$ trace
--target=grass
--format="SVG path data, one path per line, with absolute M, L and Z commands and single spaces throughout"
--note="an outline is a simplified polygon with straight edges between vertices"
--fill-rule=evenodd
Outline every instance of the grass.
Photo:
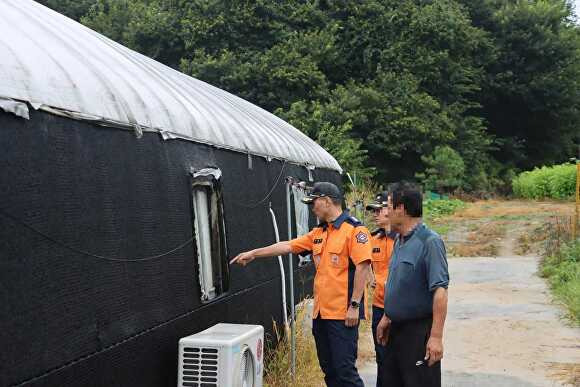
M 556 298 L 568 307 L 569 316 L 575 324 L 580 326 L 580 239 L 563 244 L 560 249 L 545 257 L 542 262 L 541 269 L 542 276 L 546 278 Z
M 277 325 L 274 325 L 277 338 L 276 346 L 269 348 L 265 359 L 264 380 L 264 385 L 268 387 L 314 386 L 324 386 L 324 381 L 322 372 L 319 367 L 314 339 L 310 331 L 307 319 L 311 318 L 310 314 L 307 309 L 307 302 L 302 302 L 296 309 L 296 357 L 296 371 L 294 379 L 291 378 L 290 371 L 291 356 L 289 335 L 284 334 Z
M 534 218 L 534 216 L 530 214 L 526 215 L 517 215 L 513 214 L 511 215 L 507 215 L 503 214 L 505 215 L 496 215 L 492 217 L 493 220 L 497 220 L 518 221 L 528 221 Z
M 573 203 L 557 201 L 536 201 L 514 200 L 510 201 L 500 200 L 488 200 L 484 201 L 478 201 L 471 204 L 457 213 L 453 218 L 459 218 L 467 220 L 498 217 L 498 220 L 513 218 L 515 220 L 529 220 L 529 218 L 535 218 L 539 216 L 549 216 L 569 214 L 573 209 Z
M 438 218 L 439 219 L 446 216 L 454 214 L 457 211 L 465 207 L 466 204 L 462 201 L 457 199 L 453 199 L 433 200 L 428 199 L 423 202 L 423 214 L 426 221 L 436 222 Z
M 552 226 L 550 222 L 546 223 L 543 223 L 533 228 L 529 228 L 520 234 L 517 239 L 515 249 L 515 253 L 519 255 L 525 255 L 529 253 L 533 253 L 542 254 L 545 248 L 546 240 L 548 236 L 548 229 Z
M 371 202 L 374 201 L 376 193 L 380 191 L 379 187 L 375 184 L 367 182 L 365 184 L 357 186 L 356 190 L 351 187 L 350 191 L 346 193 L 345 198 L 347 206 L 350 210 L 350 214 L 357 217 L 372 231 L 375 227 L 373 213 L 365 209 L 366 205 Z M 361 205 L 357 209 L 357 202 Z
M 440 235 L 444 236 L 448 234 L 452 227 L 447 220 L 449 216 L 466 207 L 466 203 L 457 199 L 450 199 L 432 200 L 428 199 L 423 202 L 423 217 L 426 224 L 432 229 Z
M 432 222 L 429 226 L 430 226 L 430 228 L 436 232 L 441 236 L 445 236 L 450 231 L 451 227 L 449 224 L 437 224 Z

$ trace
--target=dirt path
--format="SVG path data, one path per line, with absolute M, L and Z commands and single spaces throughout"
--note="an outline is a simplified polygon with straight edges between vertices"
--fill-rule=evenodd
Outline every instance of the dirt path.
M 445 333 L 445 350 L 443 386 L 504 386 L 515 387 L 580 385 L 580 329 L 572 326 L 562 319 L 563 310 L 553 303 L 546 283 L 537 274 L 539 259 L 537 255 L 518 256 L 513 252 L 520 250 L 520 236 L 540 226 L 551 216 L 568 212 L 570 206 L 548 203 L 497 202 L 475 205 L 452 219 L 445 220 L 446 224 L 452 224 L 447 236 L 452 250 L 474 253 L 481 252 L 493 252 L 494 257 L 457 257 L 449 259 L 451 282 L 449 297 L 449 310 Z M 367 386 L 374 386 L 375 368 L 371 362 L 360 367 Z M 488 239 L 482 242 L 481 234 Z
M 499 258 L 458 258 L 450 261 L 450 274 L 454 280 L 450 293 L 448 321 L 446 325 L 446 356 L 444 364 L 444 386 L 556 386 L 580 382 L 580 333 L 578 329 L 568 327 L 560 318 L 561 310 L 552 304 L 546 284 L 536 275 L 538 260 L 534 257 L 503 257 Z

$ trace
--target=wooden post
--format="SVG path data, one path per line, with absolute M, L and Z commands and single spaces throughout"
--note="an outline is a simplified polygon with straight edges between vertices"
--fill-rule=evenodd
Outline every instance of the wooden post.
M 575 209 L 575 212 L 573 224 L 573 240 L 575 241 L 577 237 L 577 233 L 580 210 L 580 163 L 578 160 L 576 163 L 577 167 L 576 184 Z

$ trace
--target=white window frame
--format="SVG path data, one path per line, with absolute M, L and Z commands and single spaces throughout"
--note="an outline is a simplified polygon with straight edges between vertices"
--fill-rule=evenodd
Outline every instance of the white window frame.
M 228 277 L 223 271 L 227 271 L 227 265 L 223 266 L 224 253 L 227 257 L 227 248 L 225 228 L 225 222 L 223 216 L 223 205 L 221 201 L 221 195 L 220 188 L 218 183 L 221 177 L 221 170 L 213 168 L 206 168 L 201 170 L 193 172 L 192 191 L 193 225 L 196 245 L 200 292 L 200 297 L 203 302 L 211 301 L 226 292 Z M 216 266 L 220 270 L 218 280 L 221 279 L 221 283 L 216 284 L 215 271 Z M 217 231 L 219 235 L 212 235 L 212 230 Z M 215 246 L 216 242 L 220 246 Z

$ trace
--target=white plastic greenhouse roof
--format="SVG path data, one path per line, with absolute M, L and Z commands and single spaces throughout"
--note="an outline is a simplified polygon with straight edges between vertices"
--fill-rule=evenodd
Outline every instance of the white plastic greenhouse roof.
M 78 119 L 93 121 L 103 125 L 133 128 L 138 132 L 153 131 L 161 133 L 164 139 L 178 138 L 265 157 L 281 159 L 303 165 L 342 171 L 336 160 L 320 146 L 300 131 L 274 115 L 234 95 L 186 75 L 127 48 L 80 24 L 31 0 L 0 0 L 0 107 L 14 102 L 8 99 L 29 102 L 33 107 Z

